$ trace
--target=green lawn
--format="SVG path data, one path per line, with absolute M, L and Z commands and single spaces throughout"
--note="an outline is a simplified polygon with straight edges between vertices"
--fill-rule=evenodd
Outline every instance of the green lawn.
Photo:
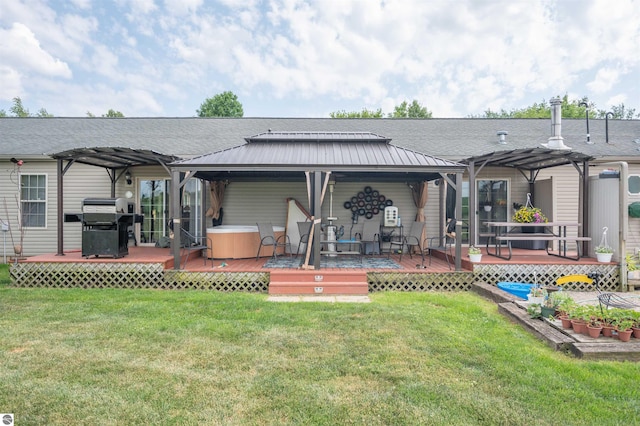
M 633 363 L 583 361 L 555 352 L 497 313 L 496 305 L 469 293 L 373 293 L 371 304 L 271 303 L 263 295 L 165 291 L 16 289 L 0 284 L 0 412 L 15 413 L 17 425 L 82 424 L 219 424 L 242 425 L 317 424 L 388 424 L 627 425 L 640 419 L 640 365 Z M 6 280 L 6 269 L 0 269 L 0 283 Z

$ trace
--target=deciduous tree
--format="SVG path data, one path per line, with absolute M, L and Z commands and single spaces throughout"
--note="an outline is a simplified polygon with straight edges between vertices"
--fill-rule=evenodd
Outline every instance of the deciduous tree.
M 207 98 L 196 111 L 199 117 L 243 117 L 243 108 L 236 95 L 230 91 L 225 91 L 225 92 L 218 94 L 211 98 Z

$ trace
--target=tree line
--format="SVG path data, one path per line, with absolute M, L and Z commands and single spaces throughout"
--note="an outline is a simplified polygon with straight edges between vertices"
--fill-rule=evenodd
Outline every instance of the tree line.
M 598 109 L 595 104 L 586 97 L 570 100 L 566 94 L 562 98 L 562 118 L 569 118 L 596 118 L 629 119 L 640 118 L 640 113 L 636 113 L 636 108 L 628 108 L 622 103 L 612 106 L 610 110 Z M 414 99 L 410 104 L 406 100 L 394 107 L 393 111 L 385 114 L 381 108 L 374 110 L 364 108 L 360 111 L 347 111 L 343 110 L 335 111 L 329 114 L 331 118 L 395 118 L 428 119 L 433 118 L 433 113 Z M 237 96 L 232 91 L 226 91 L 205 99 L 196 111 L 197 117 L 243 117 L 243 107 Z M 542 100 L 524 108 L 495 111 L 488 109 L 481 114 L 468 116 L 468 118 L 551 118 L 551 106 L 548 101 Z M 9 110 L 10 115 L 5 111 L 0 109 L 0 117 L 54 117 L 46 109 L 42 108 L 35 113 L 31 113 L 23 104 L 20 97 L 14 97 L 13 105 Z M 113 118 L 121 118 L 125 117 L 123 113 L 114 109 L 110 109 L 100 117 Z M 86 116 L 91 117 L 97 117 L 87 110 Z

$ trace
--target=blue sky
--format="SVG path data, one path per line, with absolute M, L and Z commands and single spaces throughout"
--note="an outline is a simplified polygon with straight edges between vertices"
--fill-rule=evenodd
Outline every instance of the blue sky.
M 566 93 L 572 99 L 588 96 L 602 110 L 621 103 L 640 111 L 640 0 L 461 0 L 457 1 L 393 0 L 327 0 L 317 1 L 279 0 L 70 0 L 66 1 L 2 0 L 0 7 L 0 109 L 8 111 L 17 95 L 32 113 L 42 108 L 56 116 L 86 116 L 87 110 L 99 116 L 111 108 L 122 112 L 128 117 L 193 117 L 204 99 L 230 89 L 242 102 L 246 117 L 328 117 L 330 112 L 381 108 L 386 114 L 404 100 L 417 100 L 437 117 L 463 117 L 491 110 L 519 108 Z

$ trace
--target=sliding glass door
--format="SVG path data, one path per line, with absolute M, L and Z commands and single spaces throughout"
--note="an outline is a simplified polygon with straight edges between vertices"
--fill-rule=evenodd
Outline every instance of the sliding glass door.
M 154 245 L 161 237 L 169 235 L 169 231 L 168 226 L 170 182 L 167 178 L 160 180 L 139 180 L 140 213 L 144 216 L 140 233 L 140 244 Z
M 508 180 L 502 179 L 476 179 L 477 201 L 478 203 L 476 211 L 478 212 L 478 235 L 484 234 L 492 232 L 493 228 L 488 227 L 485 222 L 502 222 L 509 221 L 509 184 Z M 479 244 L 483 245 L 486 241 L 486 237 L 479 237 Z

